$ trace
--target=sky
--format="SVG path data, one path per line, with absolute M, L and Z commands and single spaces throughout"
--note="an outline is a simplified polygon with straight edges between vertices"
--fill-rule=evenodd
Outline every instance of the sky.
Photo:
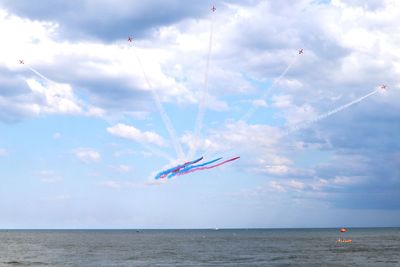
M 41 1 L 40 5 L 31 1 L 0 0 L 0 204 L 0 228 L 252 228 L 400 226 L 400 34 L 398 28 L 400 17 L 400 2 L 393 0 L 319 0 L 273 1 L 239 0 L 231 1 L 123 0 Z M 159 171 L 201 156 L 206 160 L 241 156 L 238 160 L 220 167 L 160 181 L 153 178 Z

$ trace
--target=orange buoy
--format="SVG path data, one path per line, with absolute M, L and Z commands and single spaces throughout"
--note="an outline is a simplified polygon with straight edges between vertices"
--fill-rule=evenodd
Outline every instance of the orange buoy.
M 340 228 L 339 232 L 340 231 L 342 233 L 347 232 L 347 229 L 345 228 Z

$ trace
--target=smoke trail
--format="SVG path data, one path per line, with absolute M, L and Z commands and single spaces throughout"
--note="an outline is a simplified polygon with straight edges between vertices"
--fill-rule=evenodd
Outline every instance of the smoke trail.
M 320 115 L 313 119 L 299 123 L 294 125 L 290 125 L 286 127 L 281 127 L 282 132 L 279 138 L 282 138 L 298 130 L 304 129 L 317 122 L 327 118 L 354 105 L 379 92 L 380 89 L 376 89 L 367 94 L 356 99 L 352 101 Z M 237 147 L 232 147 L 224 151 L 224 153 L 233 152 L 231 151 L 237 150 Z M 213 157 L 211 156 L 214 154 L 208 155 L 208 150 L 204 150 L 202 154 L 206 156 L 208 156 Z M 221 153 L 221 151 L 217 151 L 217 153 Z
M 300 129 L 305 128 L 312 124 L 324 119 L 351 106 L 362 101 L 367 98 L 377 93 L 378 93 L 378 89 L 375 90 L 361 97 L 341 106 L 332 110 L 322 114 L 311 120 L 291 126 L 290 125 L 286 131 L 286 135 L 292 132 Z
M 202 157 L 199 158 L 192 161 L 186 162 L 182 164 L 176 166 L 160 172 L 155 176 L 155 180 L 164 178 L 173 173 L 175 173 L 184 168 L 188 166 L 196 163 L 202 160 L 204 158 Z
M 173 158 L 164 152 L 147 144 L 146 143 L 137 141 L 140 145 L 155 155 L 156 155 L 165 159 L 169 161 L 173 161 Z
M 33 68 L 29 66 L 25 66 L 29 69 L 35 74 L 41 78 L 47 81 L 47 82 L 56 84 L 55 82 L 49 79 L 38 71 Z
M 191 169 L 187 171 L 181 170 L 183 171 L 177 172 L 179 173 L 175 174 L 179 176 L 187 174 L 201 170 L 206 170 L 215 168 L 230 162 L 236 160 L 240 158 L 239 156 L 232 158 L 219 163 L 211 166 L 200 167 Z
M 208 93 L 208 86 L 209 70 L 212 47 L 212 44 L 214 24 L 214 17 L 213 15 L 211 19 L 210 32 L 208 50 L 207 57 L 205 73 L 204 80 L 204 86 L 202 92 L 201 98 L 199 103 L 198 112 L 195 125 L 195 138 L 193 147 L 190 150 L 188 154 L 188 158 L 192 158 L 196 152 L 200 137 L 201 131 L 203 126 L 203 122 L 205 111 L 206 102 Z
M 155 92 L 144 70 L 144 68 L 138 55 L 136 51 L 134 46 L 132 46 L 135 55 L 140 67 L 145 80 L 151 92 L 153 98 L 156 104 L 157 109 L 168 132 L 178 157 L 183 159 L 184 158 L 184 154 L 181 146 L 177 139 L 175 130 L 173 127 L 172 123 L 164 109 L 158 96 Z
M 298 57 L 299 56 L 295 56 L 292 60 L 288 65 L 284 71 L 274 80 L 272 84 L 268 89 L 263 95 L 261 99 L 263 100 L 267 100 L 266 99 L 271 92 L 272 90 L 286 74 L 290 69 L 292 66 L 296 61 Z M 239 120 L 246 122 L 254 113 L 257 109 L 258 107 L 254 105 L 245 113 L 245 115 Z

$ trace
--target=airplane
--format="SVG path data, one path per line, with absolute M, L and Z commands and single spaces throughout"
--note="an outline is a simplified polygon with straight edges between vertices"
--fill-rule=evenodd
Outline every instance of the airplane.
M 19 64 L 24 64 L 24 60 L 19 60 Z
M 386 90 L 387 86 L 386 84 L 383 84 L 379 86 L 379 88 L 381 91 L 382 92 L 387 92 L 387 88 Z
M 215 12 L 216 10 L 215 6 L 213 5 L 212 9 L 211 7 L 212 12 Z
M 303 49 L 301 49 L 303 48 L 299 49 L 298 54 L 303 54 Z
M 176 173 L 180 171 L 182 169 L 186 167 L 194 164 L 202 160 L 204 158 L 202 157 L 199 158 L 192 161 L 186 162 L 177 166 L 168 169 L 157 174 L 156 179 L 165 178 L 172 173 Z
M 128 42 L 132 42 L 133 40 L 133 38 L 132 37 L 128 37 Z

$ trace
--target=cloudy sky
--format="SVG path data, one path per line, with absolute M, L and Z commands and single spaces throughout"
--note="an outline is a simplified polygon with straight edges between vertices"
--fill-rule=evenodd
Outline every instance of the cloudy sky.
M 231 1 L 123 0 L 41 1 L 40 5 L 30 1 L 0 0 L 0 215 L 0 228 L 167 228 L 400 226 L 400 51 L 400 2 L 395 0 L 324 0 L 272 1 L 242 0 Z M 200 156 L 208 158 L 241 156 L 239 160 L 216 169 L 194 173 L 162 182 L 153 180 L 155 174 L 163 169 Z M 127 41 L 128 35 L 133 37 L 133 43 Z M 387 90 L 379 89 L 382 84 L 387 85 Z

